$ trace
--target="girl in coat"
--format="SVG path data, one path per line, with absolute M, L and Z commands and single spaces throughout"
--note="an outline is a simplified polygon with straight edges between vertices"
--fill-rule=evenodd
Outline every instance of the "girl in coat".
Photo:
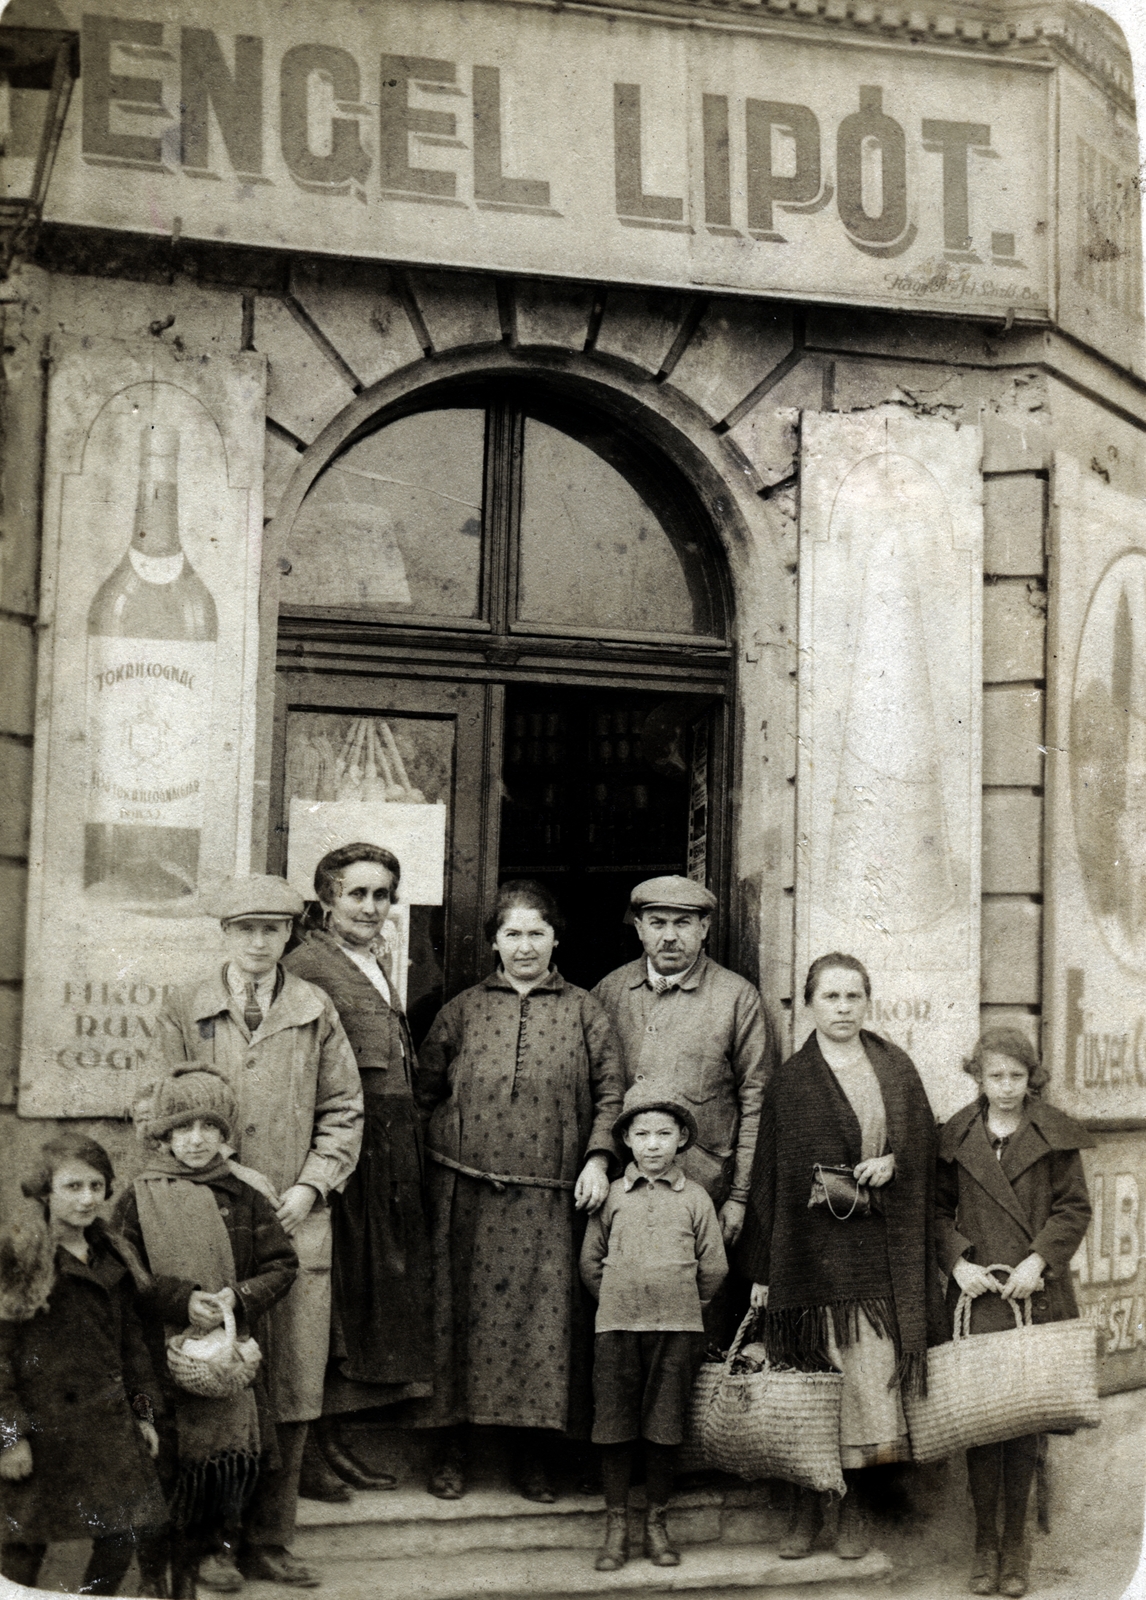
M 146 1166 L 120 1200 L 115 1221 L 149 1268 L 152 1280 L 139 1299 L 153 1364 L 162 1377 L 167 1416 L 161 1432 L 160 1477 L 169 1499 L 173 1529 L 170 1548 L 173 1600 L 194 1600 L 197 1575 L 209 1587 L 226 1591 L 243 1587 L 235 1562 L 240 1526 L 256 1482 L 260 1462 L 275 1446 L 266 1400 L 266 1361 L 255 1386 L 225 1400 L 199 1397 L 175 1386 L 167 1368 L 165 1338 L 190 1326 L 203 1333 L 222 1324 L 225 1308 L 233 1312 L 239 1337 L 262 1337 L 262 1316 L 287 1294 L 297 1274 L 297 1255 L 275 1215 L 265 1178 L 228 1160 L 225 1151 L 238 1110 L 228 1081 L 212 1068 L 192 1064 L 147 1087 L 134 1108 L 135 1129 L 150 1151 Z M 165 1540 L 147 1549 L 148 1562 L 162 1572 L 168 1553 Z
M 949 1274 L 948 1303 L 952 1315 L 961 1292 L 972 1297 L 971 1334 L 1009 1330 L 1015 1326 L 1010 1302 L 1028 1300 L 1034 1323 L 1078 1318 L 1069 1264 L 1085 1234 L 1092 1213 L 1079 1150 L 1094 1143 L 1080 1125 L 1039 1097 L 1049 1077 L 1027 1037 L 1014 1028 L 985 1032 L 965 1066 L 981 1092 L 945 1124 L 940 1139 L 937 1190 L 937 1244 L 941 1266 Z M 1025 1595 L 1031 1554 L 1025 1536 L 1028 1500 L 1037 1458 L 1037 1434 L 967 1450 L 967 1469 L 977 1525 L 970 1589 L 975 1594 Z M 998 1264 L 1011 1269 L 1005 1277 L 987 1270 Z M 998 1525 L 1000 1500 L 1003 1513 L 1001 1549 Z
M 152 1461 L 159 1447 L 151 1408 L 156 1382 L 132 1301 L 147 1277 L 133 1249 L 104 1225 L 97 1212 L 112 1190 L 113 1170 L 104 1147 L 77 1133 L 63 1132 L 44 1144 L 21 1189 L 33 1203 L 0 1240 L 0 1570 L 5 1578 L 33 1587 L 50 1541 L 93 1540 L 81 1592 L 114 1595 L 128 1570 L 139 1534 L 163 1525 L 167 1514 Z

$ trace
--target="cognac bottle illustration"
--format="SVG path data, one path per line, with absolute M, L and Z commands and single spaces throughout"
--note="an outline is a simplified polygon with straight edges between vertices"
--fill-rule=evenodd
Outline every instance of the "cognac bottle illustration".
M 179 537 L 177 485 L 178 434 L 175 429 L 153 425 L 143 428 L 137 501 L 131 543 L 117 567 L 98 589 L 88 615 L 87 690 L 88 791 L 85 824 L 84 889 L 103 898 L 125 901 L 166 901 L 193 894 L 197 887 L 204 795 L 209 778 L 208 755 L 217 632 L 217 610 L 210 592 L 187 560 Z

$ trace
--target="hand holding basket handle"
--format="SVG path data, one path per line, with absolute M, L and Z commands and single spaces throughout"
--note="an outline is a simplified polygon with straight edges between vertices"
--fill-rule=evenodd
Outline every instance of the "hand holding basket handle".
M 223 1325 L 206 1334 L 193 1327 L 167 1341 L 168 1366 L 175 1383 L 199 1397 L 216 1399 L 231 1398 L 253 1383 L 261 1361 L 261 1352 L 254 1338 L 238 1341 L 234 1312 L 230 1305 L 224 1305 Z

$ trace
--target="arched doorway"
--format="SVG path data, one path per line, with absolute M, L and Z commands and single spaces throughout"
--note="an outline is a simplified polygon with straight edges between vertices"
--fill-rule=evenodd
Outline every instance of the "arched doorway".
M 305 832 L 342 843 L 366 812 L 340 809 L 367 801 L 441 808 L 412 822 L 444 824 L 447 868 L 440 886 L 411 883 L 408 904 L 408 1007 L 419 1034 L 447 996 L 475 980 L 489 965 L 481 924 L 499 879 L 535 876 L 555 890 L 570 922 L 558 959 L 569 980 L 588 985 L 633 953 L 623 919 L 629 887 L 641 877 L 682 871 L 725 888 L 731 690 L 730 607 L 720 551 L 699 497 L 677 465 L 635 431 L 541 379 L 484 378 L 410 397 L 360 425 L 318 473 L 278 546 L 281 572 L 271 868 L 285 871 Z

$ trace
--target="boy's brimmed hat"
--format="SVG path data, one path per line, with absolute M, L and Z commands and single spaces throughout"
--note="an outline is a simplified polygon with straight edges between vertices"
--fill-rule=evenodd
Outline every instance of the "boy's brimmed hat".
M 656 1091 L 643 1079 L 639 1079 L 626 1091 L 621 1114 L 613 1124 L 613 1135 L 618 1144 L 623 1143 L 622 1135 L 636 1116 L 643 1112 L 660 1111 L 672 1116 L 685 1130 L 687 1136 L 677 1152 L 682 1152 L 696 1142 L 698 1135 L 697 1125 L 692 1111 L 684 1104 L 671 1095 Z
M 229 1080 L 208 1063 L 189 1062 L 175 1068 L 170 1075 L 148 1084 L 134 1103 L 132 1113 L 138 1136 L 145 1141 L 159 1141 L 180 1126 L 197 1118 L 214 1123 L 228 1141 L 238 1114 L 237 1102 Z
M 286 920 L 300 917 L 304 910 L 304 898 L 281 877 L 270 875 L 254 875 L 229 879 L 214 896 L 213 911 L 222 923 L 245 917 L 271 917 Z

